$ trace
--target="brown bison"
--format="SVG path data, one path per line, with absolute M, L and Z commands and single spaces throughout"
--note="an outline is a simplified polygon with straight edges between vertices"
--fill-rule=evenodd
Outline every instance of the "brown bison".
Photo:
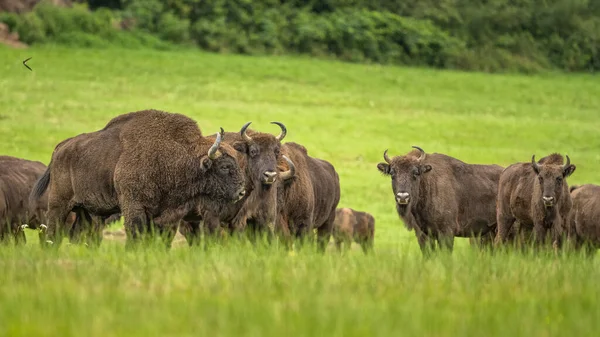
M 518 241 L 524 240 L 526 242 L 531 240 L 538 245 L 545 241 L 549 233 L 555 248 L 560 244 L 560 238 L 563 233 L 563 226 L 572 206 L 572 202 L 566 180 L 576 169 L 567 155 L 567 163 L 563 165 L 563 158 L 560 154 L 554 153 L 535 162 L 535 154 L 530 163 L 516 163 L 509 166 L 501 173 L 498 190 L 497 215 L 498 228 L 496 239 L 496 244 L 504 243 L 511 238 L 510 232 L 515 221 L 519 221 L 520 227 L 517 236 Z
M 195 121 L 181 114 L 152 110 L 142 110 L 114 117 L 102 130 L 82 134 L 64 141 L 55 148 L 49 166 L 32 191 L 30 199 L 35 201 L 49 188 L 48 225 L 48 240 L 58 247 L 66 216 L 71 211 L 84 212 L 86 218 L 93 216 L 107 217 L 120 212 L 124 218 L 124 224 L 127 234 L 127 248 L 157 231 L 169 248 L 175 235 L 179 221 L 197 208 L 199 204 L 210 205 L 215 209 L 237 201 L 245 194 L 243 173 L 235 156 L 234 149 L 226 144 L 221 144 L 221 137 L 219 133 L 214 143 L 204 137 Z
M 180 227 L 180 232 L 186 239 L 191 246 L 199 241 L 200 235 L 200 222 L 202 221 L 207 233 L 211 235 L 215 234 L 221 223 L 226 224 L 226 228 L 231 232 L 245 229 L 247 224 L 252 235 L 274 227 L 277 215 L 277 190 L 280 182 L 289 179 L 294 175 L 293 166 L 289 159 L 281 155 L 281 141 L 285 138 L 287 131 L 285 125 L 279 122 L 271 122 L 281 127 L 281 133 L 277 136 L 247 129 L 252 122 L 248 122 L 241 129 L 239 133 L 228 132 L 223 134 L 224 142 L 230 145 L 238 151 L 240 165 L 245 169 L 246 189 L 247 193 L 238 203 L 226 205 L 219 209 L 212 209 L 203 204 L 198 209 L 195 216 L 186 218 Z M 278 169 L 278 161 L 286 160 L 290 168 L 284 171 Z M 255 234 L 250 236 L 255 239 Z
M 335 220 L 335 211 L 340 199 L 340 183 L 338 174 L 332 164 L 324 160 L 309 156 L 305 147 L 293 142 L 288 142 L 282 145 L 282 152 L 295 164 L 295 176 L 285 181 L 279 192 L 279 221 L 277 230 L 289 247 L 291 243 L 290 239 L 294 237 L 302 241 L 316 229 L 318 247 L 319 251 L 324 252 L 333 231 L 333 224 Z
M 352 241 L 359 243 L 365 255 L 373 247 L 375 228 L 375 219 L 371 214 L 364 212 L 355 210 L 351 208 L 337 208 L 336 212 L 333 230 L 333 235 L 337 250 L 341 252 L 341 246 L 343 242 L 346 246 L 346 248 L 350 248 Z
M 600 246 L 600 186 L 591 184 L 585 184 L 580 186 L 572 186 L 570 189 L 570 194 L 572 201 L 572 208 L 567 221 L 567 229 L 569 241 L 573 244 L 575 249 L 579 250 L 584 249 L 587 254 L 593 256 L 595 252 Z
M 420 148 L 413 145 L 414 150 L 403 156 L 397 156 L 390 159 L 385 150 L 384 155 L 385 162 L 377 164 L 378 170 L 391 178 L 397 212 L 409 230 L 414 229 L 420 247 L 424 255 L 435 249 L 435 241 L 443 249 L 453 250 L 454 237 L 472 237 L 492 235 L 496 225 L 496 216 L 495 209 L 498 180 L 503 168 L 497 165 L 468 164 L 447 155 L 435 153 L 427 154 Z
M 26 228 L 36 229 L 45 223 L 45 215 L 47 204 L 47 197 L 41 199 L 30 207 L 28 200 L 28 196 L 37 179 L 45 172 L 46 166 L 41 162 L 6 156 L 0 156 L 0 240 L 4 241 L 9 239 L 12 233 L 16 244 L 22 244 L 26 242 L 25 234 L 22 228 Z

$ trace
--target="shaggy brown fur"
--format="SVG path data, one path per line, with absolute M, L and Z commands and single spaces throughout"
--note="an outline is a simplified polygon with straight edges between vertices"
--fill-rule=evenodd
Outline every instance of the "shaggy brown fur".
M 66 214 L 72 210 L 83 210 L 89 215 L 107 217 L 119 212 L 123 215 L 128 238 L 127 246 L 137 243 L 153 230 L 152 223 L 169 248 L 175 235 L 179 221 L 197 208 L 199 204 L 218 211 L 223 205 L 237 201 L 243 195 L 245 180 L 233 149 L 227 144 L 214 143 L 204 137 L 195 121 L 181 114 L 152 110 L 143 110 L 122 115 L 111 120 L 104 129 L 95 132 L 82 134 L 64 141 L 54 150 L 49 167 L 32 192 L 31 199 L 36 200 L 49 185 L 48 232 L 49 240 L 58 246 Z
M 377 165 L 379 171 L 391 177 L 397 212 L 409 230 L 414 229 L 421 249 L 424 255 L 435 249 L 435 241 L 442 248 L 453 251 L 454 237 L 470 237 L 491 235 L 496 226 L 496 217 L 495 208 L 498 180 L 503 167 L 496 165 L 488 165 L 468 164 L 447 155 L 435 153 L 427 154 L 418 148 L 405 155 L 388 158 L 386 149 L 384 153 L 385 161 Z
M 563 158 L 560 154 L 554 153 L 536 162 L 533 155 L 531 163 L 516 163 L 509 166 L 503 171 L 499 182 L 497 212 L 498 229 L 496 239 L 496 244 L 505 243 L 509 238 L 509 234 L 515 221 L 519 221 L 520 227 L 517 237 L 525 243 L 531 240 L 538 245 L 547 239 L 549 233 L 553 244 L 556 248 L 560 243 L 560 237 L 563 232 L 563 226 L 572 206 L 572 202 L 569 192 L 569 188 L 566 180 L 576 169 L 575 165 L 570 164 L 569 159 L 567 164 L 563 165 Z
M 571 186 L 570 193 L 573 205 L 567 221 L 567 232 L 569 240 L 577 250 L 585 249 L 586 253 L 591 256 L 595 255 L 596 250 L 600 247 L 600 186 L 591 184 L 586 184 L 579 186 Z
M 309 156 L 305 147 L 292 141 L 282 145 L 282 152 L 292 161 L 296 168 L 294 177 L 286 181 L 280 189 L 280 201 L 279 214 L 280 218 L 278 228 L 279 233 L 289 246 L 291 237 L 294 236 L 302 242 L 315 228 L 317 231 L 318 250 L 324 252 L 327 244 L 332 234 L 335 217 L 335 211 L 340 199 L 340 186 L 339 177 L 334 167 L 327 161 Z
M 284 160 L 280 153 L 281 143 L 287 131 L 283 124 L 279 125 L 282 130 L 279 136 L 259 132 L 248 129 L 250 123 L 246 123 L 241 129 L 239 133 L 227 132 L 223 134 L 223 141 L 233 146 L 238 152 L 238 160 L 245 171 L 246 187 L 247 192 L 244 198 L 237 203 L 228 205 L 217 211 L 200 207 L 197 212 L 196 219 L 182 222 L 180 232 L 186 239 L 191 246 L 199 241 L 200 233 L 200 222 L 203 222 L 208 234 L 212 235 L 216 233 L 220 224 L 224 223 L 229 233 L 245 229 L 247 224 L 251 232 L 261 231 L 275 226 L 277 211 L 277 190 L 281 179 L 290 179 L 290 170 L 284 172 L 278 169 L 277 163 Z
M 353 241 L 361 245 L 362 250 L 366 254 L 373 246 L 375 230 L 375 219 L 371 214 L 359 211 L 349 208 L 337 208 L 336 213 L 333 231 L 333 235 L 337 250 L 341 251 L 342 247 L 342 243 L 345 243 L 346 248 L 350 248 L 351 242 Z

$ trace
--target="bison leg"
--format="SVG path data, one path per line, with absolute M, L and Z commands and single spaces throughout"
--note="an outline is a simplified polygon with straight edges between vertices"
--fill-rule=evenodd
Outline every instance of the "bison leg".
M 184 236 L 190 247 L 195 246 L 199 244 L 201 240 L 201 233 L 200 222 L 196 221 L 182 221 L 179 228 L 179 232 Z
M 435 239 L 431 237 L 431 236 L 419 229 L 415 227 L 415 234 L 417 238 L 419 245 L 421 251 L 423 256 L 426 257 L 430 256 L 431 253 L 435 251 L 435 243 L 436 245 Z
M 176 225 L 169 224 L 165 224 L 167 225 L 157 225 L 159 235 L 161 238 L 164 244 L 166 249 L 169 250 L 171 249 L 173 240 L 176 235 L 178 228 L 179 227 L 175 224 Z
M 15 242 L 15 245 L 20 246 L 26 244 L 26 236 L 24 230 L 22 230 L 20 226 L 17 223 L 17 225 L 13 227 L 13 234 Z
M 537 247 L 542 246 L 548 239 L 548 230 L 540 223 L 536 223 L 534 224 L 533 233 L 533 238 L 534 242 Z
M 511 215 L 500 213 L 498 213 L 497 218 L 497 232 L 495 240 L 495 245 L 504 244 L 507 240 L 511 231 L 513 225 L 516 219 Z
M 443 233 L 439 233 L 437 237 L 438 247 L 439 245 L 440 250 L 444 250 L 448 252 L 448 253 L 452 253 L 453 252 L 454 240 L 454 236 L 453 234 Z
M 124 218 L 124 226 L 127 236 L 126 245 L 126 249 L 130 250 L 138 247 L 140 243 L 147 240 L 150 235 L 148 232 L 148 221 L 145 213 L 142 208 L 136 209 L 125 208 L 121 211 Z
M 204 246 L 205 250 L 209 250 L 211 246 L 219 244 L 221 241 L 220 220 L 218 216 L 212 216 L 206 215 L 204 218 L 202 227 L 204 232 L 204 241 L 205 245 Z
M 91 228 L 88 232 L 87 240 L 88 246 L 96 248 L 100 246 L 103 239 L 103 231 L 105 227 L 104 218 L 97 216 L 93 216 L 91 219 Z
M 39 235 L 40 241 L 43 247 L 47 247 L 51 246 L 58 250 L 65 235 L 65 224 L 68 216 L 71 210 L 57 203 L 58 204 L 49 205 L 47 216 L 48 221 L 47 228 L 42 228 Z
M 335 212 L 332 212 L 333 216 L 328 219 L 324 224 L 317 228 L 317 248 L 319 252 L 324 253 L 330 240 L 332 234 L 333 228 L 333 224 L 335 217 Z

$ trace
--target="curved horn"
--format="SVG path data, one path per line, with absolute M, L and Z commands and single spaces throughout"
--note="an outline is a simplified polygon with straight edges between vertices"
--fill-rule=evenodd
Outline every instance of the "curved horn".
M 391 161 L 387 154 L 388 150 L 387 148 L 384 152 L 383 156 L 385 161 L 389 164 L 391 163 Z
M 251 137 L 247 135 L 246 131 L 249 126 L 251 123 L 252 122 L 247 122 L 246 125 L 245 123 L 241 129 L 240 134 L 243 140 L 247 142 L 253 141 Z
M 287 156 L 283 155 L 282 154 L 283 159 L 288 163 L 289 169 L 289 170 L 282 172 L 279 174 L 282 181 L 286 181 L 286 180 L 290 179 L 295 176 L 296 169 L 294 164 Z
M 223 128 L 221 126 L 220 129 L 221 137 L 224 138 L 224 134 L 225 132 Z
M 414 148 L 420 151 L 421 153 L 420 158 L 419 156 L 418 160 L 421 161 L 426 158 L 424 157 L 426 156 L 425 151 L 421 148 L 417 146 L 412 146 L 412 148 Z
M 275 124 L 279 126 L 281 129 L 282 130 L 279 136 L 276 137 L 277 140 L 281 142 L 285 137 L 287 133 L 287 130 L 284 124 L 279 122 L 271 122 L 271 124 Z
M 567 159 L 567 161 L 565 165 L 563 166 L 563 170 L 567 168 L 570 164 L 570 159 L 568 155 L 565 155 Z
M 219 145 L 220 147 L 222 136 L 221 138 L 221 133 L 217 133 L 215 142 L 210 148 L 208 151 L 208 155 L 209 159 L 214 160 L 216 157 L 216 153 L 218 149 Z
M 532 158 L 532 165 L 536 171 L 539 171 L 539 166 L 537 162 L 535 160 L 535 155 L 533 155 Z

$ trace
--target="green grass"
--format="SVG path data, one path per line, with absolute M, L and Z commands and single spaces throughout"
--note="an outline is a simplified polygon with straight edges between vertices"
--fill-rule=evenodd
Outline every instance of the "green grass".
M 282 121 L 288 128 L 287 140 L 305 144 L 311 155 L 331 161 L 341 176 L 342 194 L 340 205 L 370 212 L 376 217 L 375 255 L 363 256 L 359 249 L 342 256 L 330 251 L 324 257 L 306 250 L 293 255 L 266 249 L 254 250 L 245 245 L 221 248 L 208 252 L 191 250 L 181 241 L 170 251 L 125 252 L 122 242 L 106 240 L 98 252 L 75 246 L 63 246 L 59 252 L 43 252 L 30 232 L 26 248 L 0 247 L 0 336 L 92 336 L 362 336 L 366 335 L 449 336 L 593 336 L 600 327 L 598 311 L 600 266 L 597 260 L 569 256 L 557 258 L 502 254 L 493 256 L 472 250 L 465 239 L 458 239 L 454 255 L 422 260 L 413 234 L 405 229 L 395 213 L 389 178 L 384 177 L 375 169 L 386 147 L 392 156 L 405 153 L 415 144 L 430 152 L 442 152 L 470 163 L 496 163 L 504 166 L 554 152 L 567 153 L 577 168 L 569 184 L 599 183 L 600 158 L 598 77 L 552 74 L 535 76 L 495 75 L 346 64 L 298 58 L 223 56 L 190 51 L 168 52 L 120 50 L 76 50 L 53 47 L 14 50 L 0 47 L 0 153 L 47 162 L 55 145 L 67 137 L 99 129 L 117 114 L 150 108 L 183 113 L 196 119 L 205 134 L 216 133 L 221 125 L 227 131 L 237 131 L 246 121 L 253 121 L 252 128 L 267 132 L 280 132 L 270 121 Z M 31 73 L 20 62 L 30 56 Z

